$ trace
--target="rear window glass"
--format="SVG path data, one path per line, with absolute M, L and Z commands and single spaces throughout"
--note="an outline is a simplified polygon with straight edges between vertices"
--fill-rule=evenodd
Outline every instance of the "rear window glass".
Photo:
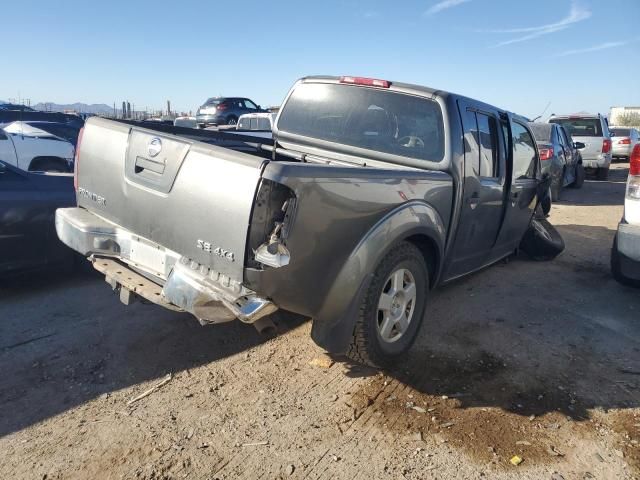
M 582 119 L 551 119 L 549 123 L 556 123 L 562 125 L 567 129 L 571 136 L 602 137 L 603 135 L 601 123 L 599 119 L 595 118 L 586 118 Z
M 548 124 L 536 123 L 528 123 L 529 127 L 533 133 L 536 141 L 541 142 L 549 142 L 551 139 L 552 130 L 552 126 Z
M 217 105 L 221 103 L 224 99 L 218 98 L 210 98 L 206 100 L 205 105 Z
M 631 134 L 631 129 L 629 128 L 611 128 L 610 131 L 612 133 L 616 136 L 630 136 Z
M 441 108 L 435 101 L 382 89 L 334 84 L 308 84 L 299 84 L 287 101 L 280 116 L 278 127 L 281 131 L 345 145 L 422 160 L 441 161 L 444 154 L 444 130 Z

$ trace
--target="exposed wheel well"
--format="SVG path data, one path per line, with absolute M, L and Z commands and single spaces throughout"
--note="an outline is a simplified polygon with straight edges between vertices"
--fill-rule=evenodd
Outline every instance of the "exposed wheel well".
M 53 156 L 39 156 L 32 159 L 29 165 L 29 171 L 54 171 L 69 172 L 70 170 L 68 163 L 64 158 Z
M 405 239 L 405 240 L 415 245 L 419 249 L 423 256 L 428 267 L 429 273 L 429 288 L 433 288 L 435 279 L 437 278 L 438 271 L 440 264 L 440 257 L 437 245 L 430 237 L 422 234 L 416 234 Z

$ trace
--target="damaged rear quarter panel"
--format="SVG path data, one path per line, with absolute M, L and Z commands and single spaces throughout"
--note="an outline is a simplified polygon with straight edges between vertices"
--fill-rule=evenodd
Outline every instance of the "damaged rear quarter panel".
M 324 311 L 327 303 L 336 303 L 332 311 L 346 312 L 348 305 L 342 305 L 345 300 L 354 297 L 367 272 L 375 268 L 375 264 L 358 266 L 358 274 L 346 273 L 353 276 L 337 298 L 332 288 L 340 275 L 344 281 L 345 269 L 356 248 L 372 229 L 388 214 L 404 204 L 421 205 L 434 214 L 430 215 L 438 225 L 432 231 L 439 231 L 444 237 L 436 240 L 442 245 L 449 221 L 452 201 L 452 179 L 447 173 L 410 169 L 357 167 L 305 164 L 290 162 L 271 162 L 266 167 L 262 177 L 285 185 L 293 191 L 297 199 L 296 211 L 286 243 L 292 257 L 289 265 L 280 268 L 250 269 L 245 270 L 245 280 L 248 287 L 271 299 L 282 308 L 315 318 Z M 388 230 L 384 232 L 385 248 L 379 250 L 380 243 L 376 243 L 376 259 L 380 258 L 388 247 L 405 237 L 397 237 L 404 229 L 391 222 L 380 227 Z

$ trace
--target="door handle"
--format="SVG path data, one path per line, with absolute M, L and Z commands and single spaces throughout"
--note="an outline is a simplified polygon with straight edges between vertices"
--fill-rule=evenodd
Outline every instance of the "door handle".
M 469 205 L 471 209 L 475 209 L 478 205 L 479 203 L 480 197 L 478 192 L 474 192 L 468 200 Z

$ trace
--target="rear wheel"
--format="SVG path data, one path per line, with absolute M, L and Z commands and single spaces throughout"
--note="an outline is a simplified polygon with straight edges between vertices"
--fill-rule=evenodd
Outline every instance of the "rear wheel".
M 235 125 L 237 124 L 238 118 L 234 116 L 231 116 L 227 118 L 227 125 Z
M 586 174 L 585 170 L 582 164 L 578 164 L 576 167 L 575 175 L 575 179 L 574 181 L 570 186 L 577 189 L 581 188 L 583 185 L 585 180 Z
M 362 301 L 354 329 L 352 341 L 347 355 L 355 361 L 376 367 L 387 367 L 408 351 L 415 339 L 424 315 L 429 284 L 427 264 L 420 251 L 410 242 L 402 242 L 387 253 L 375 270 L 374 275 Z
M 602 167 L 597 169 L 597 180 L 604 181 L 608 179 L 609 173 L 609 167 L 603 168 L 605 167 Z

